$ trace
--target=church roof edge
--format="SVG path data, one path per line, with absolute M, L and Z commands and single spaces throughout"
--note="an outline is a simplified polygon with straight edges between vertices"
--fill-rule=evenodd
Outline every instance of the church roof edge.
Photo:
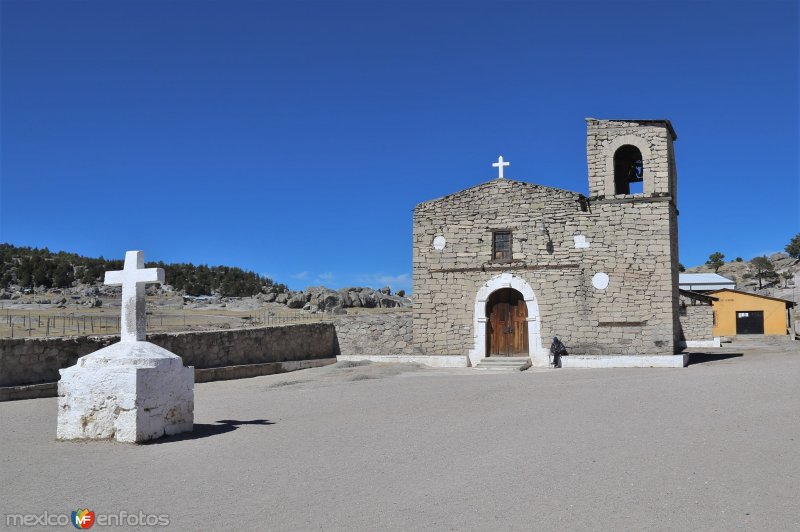
M 446 195 L 421 202 L 415 206 L 415 210 L 420 207 L 438 202 L 472 190 L 481 187 L 502 182 L 506 182 L 523 185 L 528 187 L 548 190 L 575 197 L 576 198 L 583 197 L 584 194 L 568 190 L 531 183 L 523 181 L 505 178 L 495 178 Z

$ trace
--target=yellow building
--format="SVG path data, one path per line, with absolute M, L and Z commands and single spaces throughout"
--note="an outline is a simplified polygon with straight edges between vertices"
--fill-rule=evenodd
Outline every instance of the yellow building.
M 714 314 L 714 326 L 713 333 L 714 337 L 744 334 L 785 335 L 793 328 L 791 310 L 795 303 L 788 300 L 743 292 L 731 289 L 722 289 L 708 293 L 719 299 L 712 303 Z

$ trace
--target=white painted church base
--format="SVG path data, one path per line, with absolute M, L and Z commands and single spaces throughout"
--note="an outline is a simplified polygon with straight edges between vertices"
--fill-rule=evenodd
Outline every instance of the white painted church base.
M 112 439 L 121 442 L 136 443 L 193 430 L 193 406 L 194 368 L 184 366 L 180 357 L 154 344 L 144 341 L 117 343 L 80 358 L 75 366 L 60 370 L 57 436 L 60 440 L 81 440 Z
M 720 337 L 715 337 L 710 340 L 691 340 L 681 341 L 677 342 L 677 348 L 714 348 L 721 347 L 721 342 Z
M 531 363 L 530 367 L 546 368 L 551 366 L 548 352 L 544 351 L 545 352 L 540 352 L 529 355 Z M 470 362 L 470 366 L 475 367 L 483 360 L 493 359 L 496 357 L 485 357 L 478 354 L 471 350 L 468 356 Z M 523 357 L 525 355 L 519 355 Z
M 467 357 L 462 355 L 338 355 L 336 361 L 366 361 L 382 363 L 414 363 L 436 368 L 467 367 L 468 363 Z
M 561 368 L 606 368 L 645 367 L 652 368 L 661 367 L 665 368 L 684 367 L 688 365 L 689 354 L 678 354 L 676 355 L 655 355 L 651 356 L 645 355 L 570 355 L 561 357 Z
M 548 351 L 541 351 L 530 355 L 532 367 L 550 367 L 550 359 Z

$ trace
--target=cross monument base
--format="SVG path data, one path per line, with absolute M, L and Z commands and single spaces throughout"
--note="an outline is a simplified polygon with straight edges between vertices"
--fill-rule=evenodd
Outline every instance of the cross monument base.
M 194 367 L 184 367 L 181 357 L 154 344 L 144 341 L 117 343 L 80 358 L 75 366 L 60 370 L 57 438 L 61 440 L 89 440 L 112 439 L 120 442 L 137 443 L 193 430 L 193 403 Z

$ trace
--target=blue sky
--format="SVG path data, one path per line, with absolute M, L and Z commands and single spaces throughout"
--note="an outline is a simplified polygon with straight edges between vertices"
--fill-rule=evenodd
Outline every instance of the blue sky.
M 359 2 L 36 2 L 4 0 L 2 6 L 0 241 L 121 259 L 126 249 L 144 249 L 148 260 L 236 265 L 268 275 L 297 289 L 312 284 L 411 287 L 411 220 L 413 205 L 494 178 L 492 163 L 501 154 L 511 162 L 506 177 L 583 192 L 587 190 L 584 118 L 669 118 L 678 134 L 680 253 L 683 264 L 697 265 L 718 249 L 731 259 L 780 250 L 800 230 L 798 166 L 798 10 L 796 2 Z

